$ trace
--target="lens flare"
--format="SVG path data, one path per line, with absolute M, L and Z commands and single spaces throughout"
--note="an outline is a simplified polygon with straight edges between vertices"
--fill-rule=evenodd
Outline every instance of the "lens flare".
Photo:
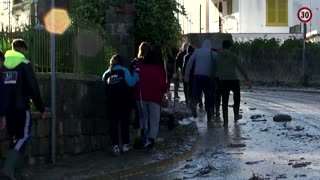
M 71 23 L 71 21 L 67 11 L 63 9 L 52 9 L 45 15 L 44 20 L 45 28 L 48 32 L 56 34 L 63 34 L 67 29 Z

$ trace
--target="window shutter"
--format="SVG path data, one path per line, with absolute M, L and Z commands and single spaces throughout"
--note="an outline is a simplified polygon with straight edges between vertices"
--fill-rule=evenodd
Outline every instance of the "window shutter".
M 288 25 L 288 0 L 278 0 L 277 3 L 278 17 L 278 21 L 279 25 Z
M 232 5 L 233 1 L 234 0 L 228 0 L 227 3 L 227 14 L 230 15 L 233 13 L 232 11 L 233 3 Z
M 277 23 L 277 18 L 276 5 L 276 1 L 278 0 L 266 0 L 266 7 L 267 7 L 266 9 L 267 25 L 273 25 Z

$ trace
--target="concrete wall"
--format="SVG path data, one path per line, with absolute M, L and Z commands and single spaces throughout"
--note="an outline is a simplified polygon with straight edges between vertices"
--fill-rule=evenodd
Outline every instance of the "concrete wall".
M 185 42 L 189 42 L 191 44 L 195 47 L 197 48 L 201 47 L 202 43 L 205 39 L 207 39 L 211 40 L 212 46 L 213 48 L 218 49 L 222 49 L 222 44 L 223 40 L 228 39 L 232 39 L 232 38 L 231 34 L 217 33 L 200 33 L 202 34 L 196 33 L 191 33 L 193 34 L 188 34 L 184 36 L 184 40 Z

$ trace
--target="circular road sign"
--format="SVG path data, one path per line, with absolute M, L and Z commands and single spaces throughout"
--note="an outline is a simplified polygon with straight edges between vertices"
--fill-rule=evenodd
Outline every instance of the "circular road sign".
M 306 7 L 303 7 L 299 9 L 297 14 L 298 18 L 302 23 L 306 23 L 310 21 L 312 18 L 312 12 L 310 8 Z

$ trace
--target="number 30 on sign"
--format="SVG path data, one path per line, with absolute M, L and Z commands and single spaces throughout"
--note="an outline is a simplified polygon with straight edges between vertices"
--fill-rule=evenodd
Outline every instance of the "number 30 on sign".
M 310 8 L 306 7 L 303 7 L 299 9 L 297 14 L 298 18 L 302 23 L 306 23 L 310 21 L 312 18 L 312 12 Z

